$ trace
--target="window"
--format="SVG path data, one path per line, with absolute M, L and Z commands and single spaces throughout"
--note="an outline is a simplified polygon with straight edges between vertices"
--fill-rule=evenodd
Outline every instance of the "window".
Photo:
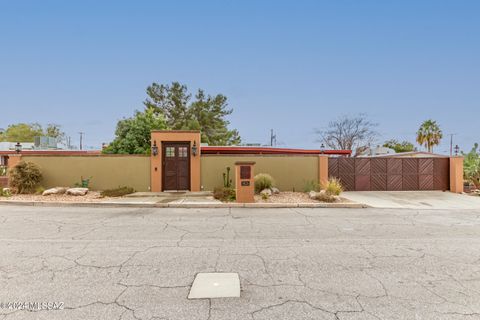
M 188 148 L 186 147 L 180 147 L 178 148 L 179 152 L 179 157 L 188 157 Z
M 175 157 L 175 147 L 166 147 L 165 154 L 166 157 Z

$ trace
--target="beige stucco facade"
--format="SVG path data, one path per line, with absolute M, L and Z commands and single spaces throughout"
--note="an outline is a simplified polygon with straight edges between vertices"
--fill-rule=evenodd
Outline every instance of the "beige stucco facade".
M 85 178 L 92 177 L 89 187 L 93 190 L 102 190 L 125 186 L 133 187 L 136 191 L 149 191 L 150 187 L 150 157 L 142 155 L 118 155 L 76 156 L 61 156 L 49 155 L 47 156 L 22 156 L 22 160 L 34 162 L 40 167 L 43 177 L 41 184 L 45 188 L 49 188 L 57 186 L 72 186 L 76 183 L 80 183 L 82 175 Z
M 201 182 L 203 190 L 212 190 L 216 187 L 223 186 L 223 180 L 222 173 L 226 171 L 226 167 L 231 167 L 231 177 L 235 186 L 235 180 L 234 173 L 236 161 L 250 161 L 255 162 L 255 174 L 262 173 L 268 173 L 275 179 L 276 185 L 281 191 L 303 191 L 305 185 L 308 181 L 312 181 L 318 182 L 319 174 L 319 155 L 221 155 L 203 155 L 201 158 Z

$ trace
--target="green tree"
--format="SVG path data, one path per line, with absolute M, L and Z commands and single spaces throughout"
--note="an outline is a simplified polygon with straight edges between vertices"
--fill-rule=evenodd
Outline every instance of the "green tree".
M 480 155 L 478 149 L 479 145 L 475 142 L 474 146 L 469 153 L 466 154 L 462 152 L 464 159 L 464 178 L 469 181 L 473 183 L 477 189 L 480 189 Z
M 433 151 L 433 147 L 439 145 L 441 140 L 443 136 L 442 132 L 439 126 L 436 121 L 432 120 L 425 120 L 421 125 L 417 132 L 417 136 L 416 140 L 420 145 L 424 145 L 427 149 L 428 153 Z
M 202 134 L 202 142 L 212 145 L 230 145 L 239 144 L 241 139 L 237 130 L 228 130 L 229 122 L 225 118 L 234 111 L 228 108 L 227 98 L 224 95 L 218 94 L 214 96 L 206 95 L 203 90 L 199 90 L 191 102 L 192 96 L 188 91 L 186 86 L 174 81 L 171 85 L 166 85 L 154 83 L 146 89 L 148 97 L 144 103 L 146 109 L 151 109 L 157 114 L 162 114 L 165 118 L 168 128 L 175 130 L 200 130 Z
M 2 141 L 17 142 L 34 142 L 34 136 L 43 136 L 43 130 L 40 124 L 36 123 L 20 123 L 16 124 L 9 125 L 5 131 L 0 137 Z
M 108 147 L 103 150 L 104 153 L 123 154 L 149 154 L 151 145 L 151 130 L 157 130 L 168 129 L 163 114 L 156 114 L 153 109 L 149 108 L 142 112 L 136 111 L 133 117 L 120 120 L 117 124 L 115 133 L 116 137 Z
M 64 141 L 65 137 L 65 133 L 62 130 L 61 125 L 60 125 L 52 123 L 48 124 L 45 130 L 44 135 L 47 135 L 45 136 L 56 138 L 58 142 L 60 142 Z
M 396 139 L 392 139 L 387 141 L 383 144 L 383 147 L 389 148 L 395 150 L 396 153 L 406 152 L 410 152 L 415 150 L 415 148 L 413 144 L 407 141 L 404 141 L 400 142 Z

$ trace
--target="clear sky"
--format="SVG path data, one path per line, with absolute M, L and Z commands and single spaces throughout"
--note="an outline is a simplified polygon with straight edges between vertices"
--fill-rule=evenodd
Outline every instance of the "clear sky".
M 367 113 L 372 120 L 379 123 L 380 142 L 390 138 L 414 140 L 420 122 L 431 117 L 438 121 L 445 134 L 443 144 L 434 151 L 448 152 L 449 133 L 456 133 L 454 142 L 467 149 L 480 138 L 480 0 L 371 1 L 367 0 L 295 1 L 227 1 L 16 1 L 0 0 L 0 128 L 16 122 L 60 123 L 77 144 L 79 131 L 86 132 L 86 145 L 97 147 L 113 138 L 116 121 L 142 108 L 146 87 L 153 82 L 166 83 L 177 81 L 185 83 L 192 92 L 201 87 L 211 94 L 224 93 L 235 111 L 230 117 L 231 127 L 238 128 L 245 142 L 268 143 L 270 128 L 276 130 L 278 142 L 285 146 L 318 148 L 314 132 L 315 128 L 324 128 L 330 120 L 344 114 Z

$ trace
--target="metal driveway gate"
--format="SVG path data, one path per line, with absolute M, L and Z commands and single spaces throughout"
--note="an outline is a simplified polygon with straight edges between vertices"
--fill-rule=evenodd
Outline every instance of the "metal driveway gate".
M 329 176 L 339 178 L 346 191 L 388 191 L 427 190 L 449 190 L 449 158 L 392 158 L 329 158 Z

